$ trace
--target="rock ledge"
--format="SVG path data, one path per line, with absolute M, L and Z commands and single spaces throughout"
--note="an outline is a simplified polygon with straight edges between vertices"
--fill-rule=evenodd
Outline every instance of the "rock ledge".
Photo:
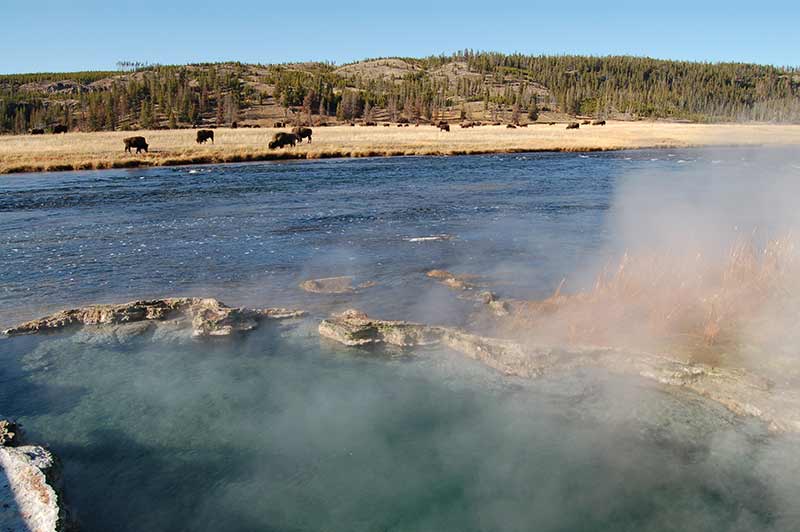
M 255 329 L 262 320 L 293 318 L 303 316 L 303 311 L 278 308 L 259 309 L 233 308 L 213 298 L 167 298 L 165 299 L 135 301 L 122 304 L 95 305 L 74 309 L 64 310 L 42 318 L 30 321 L 4 331 L 4 335 L 11 336 L 46 332 L 84 325 L 110 325 L 131 323 L 143 321 L 160 321 L 179 318 L 190 320 L 193 335 L 199 337 L 226 336 Z

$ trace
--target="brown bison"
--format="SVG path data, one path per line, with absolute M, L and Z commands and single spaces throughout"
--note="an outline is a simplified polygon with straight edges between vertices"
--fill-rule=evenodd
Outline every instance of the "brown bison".
M 274 135 L 272 140 L 268 145 L 270 149 L 277 149 L 282 148 L 286 146 L 290 146 L 294 147 L 299 140 L 300 140 L 296 134 L 292 133 L 279 132 Z
M 277 121 L 273 123 L 273 127 L 276 128 L 283 128 L 285 127 L 285 123 L 283 122 Z
M 199 144 L 205 143 L 207 140 L 211 140 L 214 144 L 214 131 L 210 130 L 197 130 L 196 142 Z
M 363 126 L 368 126 L 372 127 L 377 126 L 377 123 L 373 121 L 367 121 L 363 123 Z
M 461 128 L 471 128 L 475 127 L 475 123 L 470 121 L 465 121 L 467 122 L 462 122 L 460 125 Z
M 146 141 L 145 137 L 139 136 L 130 137 L 123 139 L 124 144 L 126 152 L 130 153 L 133 148 L 135 148 L 138 155 L 143 149 L 147 154 L 149 146 Z
M 450 124 L 444 121 L 440 121 L 436 126 L 440 131 L 444 131 L 449 132 L 450 130 Z
M 59 124 L 55 126 L 54 126 L 52 132 L 53 130 L 53 134 L 58 134 L 67 133 L 69 128 L 65 125 Z
M 604 126 L 606 125 L 606 121 L 604 120 L 596 120 L 592 122 L 592 125 L 599 126 Z
M 42 135 L 45 133 L 44 129 L 40 128 L 34 128 L 30 130 L 30 134 L 33 135 Z
M 548 125 L 551 126 L 556 125 L 556 122 L 549 122 Z
M 310 128 L 297 126 L 292 129 L 292 133 L 296 135 L 300 142 L 302 142 L 302 139 L 307 138 L 310 144 L 312 140 L 312 129 Z
M 505 127 L 508 129 L 516 129 L 516 126 L 512 124 L 509 124 Z
M 582 123 L 582 125 L 588 125 L 592 122 L 588 120 L 584 120 Z
M 574 129 L 578 129 L 580 128 L 580 124 L 577 122 L 570 122 L 566 127 L 567 130 Z

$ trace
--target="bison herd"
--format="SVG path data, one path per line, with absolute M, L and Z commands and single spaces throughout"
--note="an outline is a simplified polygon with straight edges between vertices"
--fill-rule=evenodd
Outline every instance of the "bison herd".
M 294 147 L 306 138 L 308 143 L 312 142 L 312 129 L 308 127 L 296 126 L 290 133 L 284 132 L 279 132 L 274 135 L 268 145 L 270 149 L 279 149 L 289 146 Z M 149 145 L 143 135 L 123 138 L 125 152 L 130 153 L 135 149 L 137 154 L 143 152 L 148 153 Z M 213 144 L 215 140 L 215 134 L 213 130 L 207 129 L 201 129 L 196 132 L 196 144 L 203 144 L 210 140 Z M 566 130 L 579 129 L 581 125 L 605 126 L 607 121 L 600 119 L 591 121 L 586 119 L 580 122 L 569 122 L 566 126 Z M 431 124 L 442 132 L 450 132 L 450 123 L 442 120 Z M 486 125 L 479 122 L 465 121 L 459 125 L 463 129 Z M 67 126 L 59 124 L 52 127 L 53 134 L 65 133 L 69 130 Z M 46 131 L 42 128 L 35 128 L 28 131 L 32 135 L 43 135 Z M 408 127 L 410 122 L 406 119 L 399 119 L 396 127 Z M 527 127 L 528 124 L 507 124 L 505 128 L 512 129 L 519 127 Z M 377 122 L 365 121 L 362 126 L 376 126 Z M 287 125 L 283 122 L 275 122 L 274 127 L 281 128 Z M 557 122 L 548 122 L 551 127 Z M 242 126 L 246 127 L 259 127 L 257 126 Z M 350 123 L 352 127 L 356 123 Z M 383 124 L 387 127 L 391 124 Z

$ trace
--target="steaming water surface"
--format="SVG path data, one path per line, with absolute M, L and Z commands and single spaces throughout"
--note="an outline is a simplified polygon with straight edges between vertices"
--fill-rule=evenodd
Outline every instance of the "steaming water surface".
M 617 180 L 655 166 L 666 173 L 688 164 L 724 166 L 724 150 L 709 154 L 700 151 L 638 152 L 590 155 L 555 154 L 280 163 L 5 177 L 0 186 L 0 324 L 6 325 L 50 310 L 81 303 L 178 294 L 214 295 L 231 304 L 309 308 L 311 319 L 264 328 L 240 340 L 202 344 L 164 336 L 123 342 L 82 333 L 0 340 L 0 413 L 19 417 L 33 441 L 49 443 L 63 460 L 67 495 L 85 530 L 441 530 L 794 530 L 800 525 L 795 503 L 800 494 L 798 442 L 768 435 L 760 424 L 746 423 L 697 398 L 591 372 L 534 383 L 507 379 L 456 354 L 435 350 L 416 353 L 350 350 L 318 339 L 316 321 L 330 311 L 355 306 L 383 317 L 460 323 L 470 305 L 425 278 L 424 271 L 435 267 L 485 275 L 497 291 L 515 295 L 541 295 L 597 256 L 610 239 L 605 224 Z M 353 296 L 308 295 L 296 288 L 302 279 L 345 274 L 380 284 Z M 414 239 L 450 234 L 445 240 Z

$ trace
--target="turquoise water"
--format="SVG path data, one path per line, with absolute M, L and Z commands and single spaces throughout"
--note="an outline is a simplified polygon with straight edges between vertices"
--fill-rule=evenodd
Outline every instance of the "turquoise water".
M 800 488 L 796 441 L 772 437 L 756 424 L 742 423 L 720 408 L 689 395 L 670 393 L 600 373 L 584 373 L 535 382 L 506 379 L 456 354 L 433 350 L 410 354 L 399 351 L 349 350 L 318 339 L 312 320 L 266 328 L 241 340 L 210 343 L 147 338 L 124 344 L 95 342 L 85 334 L 2 340 L 0 404 L 22 420 L 31 440 L 49 443 L 63 460 L 67 499 L 85 530 L 282 530 L 374 531 L 379 530 L 521 531 L 526 530 L 791 530 L 800 524 L 794 503 Z

